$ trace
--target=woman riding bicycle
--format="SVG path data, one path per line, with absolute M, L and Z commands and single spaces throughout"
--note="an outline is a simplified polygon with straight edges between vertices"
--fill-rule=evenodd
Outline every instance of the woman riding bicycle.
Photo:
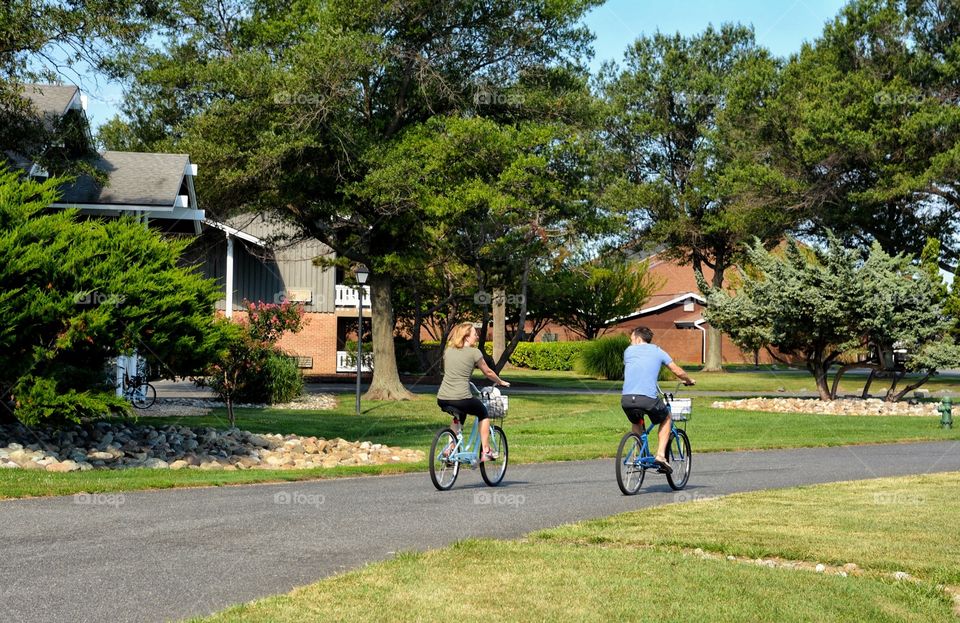
M 490 423 L 486 408 L 480 400 L 472 395 L 469 384 L 473 370 L 478 367 L 486 377 L 498 385 L 509 387 L 509 383 L 504 381 L 489 367 L 480 351 L 475 346 L 479 338 L 473 323 L 466 322 L 456 325 L 451 332 L 447 346 L 444 352 L 444 374 L 437 396 L 438 405 L 445 410 L 451 407 L 460 411 L 460 420 L 455 416 L 451 425 L 454 431 L 459 433 L 467 415 L 474 415 L 479 419 L 482 451 L 480 462 L 498 459 L 491 451 L 489 444 Z

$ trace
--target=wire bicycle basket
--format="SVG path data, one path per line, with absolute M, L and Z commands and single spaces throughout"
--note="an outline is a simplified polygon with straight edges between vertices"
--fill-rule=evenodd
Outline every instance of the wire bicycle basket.
M 480 398 L 487 410 L 488 416 L 491 418 L 503 419 L 508 409 L 508 397 L 501 394 L 498 388 L 494 387 L 484 387 L 480 392 Z

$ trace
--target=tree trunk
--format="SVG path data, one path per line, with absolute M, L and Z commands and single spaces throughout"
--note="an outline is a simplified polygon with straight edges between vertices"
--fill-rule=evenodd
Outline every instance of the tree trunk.
M 492 295 L 493 319 L 493 361 L 499 361 L 506 347 L 506 291 L 502 288 L 495 288 Z
M 707 338 L 705 362 L 702 372 L 723 372 L 721 347 L 722 339 L 722 335 L 720 331 L 716 329 L 711 325 L 707 325 Z
M 398 373 L 394 343 L 394 332 L 395 324 L 392 303 L 392 279 L 385 275 L 370 275 L 371 293 L 371 315 L 374 368 L 371 386 L 363 397 L 368 400 L 409 400 L 414 396 L 401 384 Z
M 711 325 L 707 325 L 705 362 L 702 371 L 705 372 L 723 372 L 722 359 L 722 333 Z M 714 289 L 721 289 L 723 281 L 723 268 L 718 265 L 714 273 L 711 284 Z
M 896 388 L 900 381 L 906 376 L 905 372 L 894 371 L 893 373 L 891 385 L 884 398 L 885 402 L 895 402 L 901 394 L 896 394 L 895 392 Z
M 874 368 L 872 368 L 865 383 L 861 396 L 862 399 L 867 399 L 869 396 L 869 390 L 876 375 L 877 370 Z
M 827 380 L 827 369 L 821 362 L 817 361 L 807 367 L 814 373 L 818 392 L 821 400 L 826 401 L 832 400 L 831 392 Z
M 417 358 L 420 371 L 427 371 L 429 366 L 426 355 L 422 348 L 420 336 L 423 324 L 422 303 L 419 291 L 414 298 L 414 320 L 411 337 L 412 348 Z
M 504 352 L 498 360 L 495 360 L 494 370 L 499 374 L 509 360 L 516 348 L 518 343 L 524 337 L 527 312 L 527 300 L 530 265 L 530 259 L 526 258 L 524 262 L 524 267 L 521 282 L 521 286 L 520 309 L 518 315 L 518 328 L 511 340 L 506 346 Z
M 853 368 L 864 367 L 860 361 L 856 363 L 842 365 L 835 374 L 830 392 L 831 396 L 831 399 L 836 399 L 840 381 L 845 372 Z
M 933 371 L 928 371 L 925 376 L 916 382 L 917 383 L 910 384 L 901 391 L 892 397 L 888 395 L 885 400 L 888 402 L 896 402 L 900 400 L 909 392 L 918 388 L 927 382 L 932 375 Z

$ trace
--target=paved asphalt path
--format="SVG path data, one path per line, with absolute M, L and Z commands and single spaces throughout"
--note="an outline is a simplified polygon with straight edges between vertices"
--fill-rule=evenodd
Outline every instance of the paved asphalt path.
M 387 558 L 397 551 L 436 548 L 466 537 L 517 537 L 536 529 L 662 504 L 736 492 L 844 480 L 960 470 L 960 442 L 939 442 L 694 455 L 692 481 L 684 492 L 671 492 L 662 476 L 649 474 L 640 495 L 625 498 L 617 489 L 612 460 L 510 466 L 504 483 L 496 489 L 484 487 L 478 471 L 464 470 L 452 491 L 437 492 L 426 473 L 306 482 L 144 492 L 86 498 L 68 497 L 0 501 L 0 621 L 166 621 L 215 612 L 229 605 L 281 592 L 366 563 Z

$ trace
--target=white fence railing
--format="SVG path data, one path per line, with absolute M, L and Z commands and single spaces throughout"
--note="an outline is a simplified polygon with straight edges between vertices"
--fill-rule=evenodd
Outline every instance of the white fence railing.
M 356 372 L 356 353 L 349 353 L 346 351 L 337 351 L 337 365 L 336 370 L 338 373 L 343 372 Z M 373 369 L 373 357 L 372 353 L 363 353 L 361 372 L 371 372 Z
M 357 288 L 352 286 L 342 285 L 335 285 L 335 306 L 352 308 L 356 309 L 357 305 Z M 370 297 L 370 290 L 369 286 L 363 286 L 363 293 L 362 306 L 368 308 L 371 306 Z

